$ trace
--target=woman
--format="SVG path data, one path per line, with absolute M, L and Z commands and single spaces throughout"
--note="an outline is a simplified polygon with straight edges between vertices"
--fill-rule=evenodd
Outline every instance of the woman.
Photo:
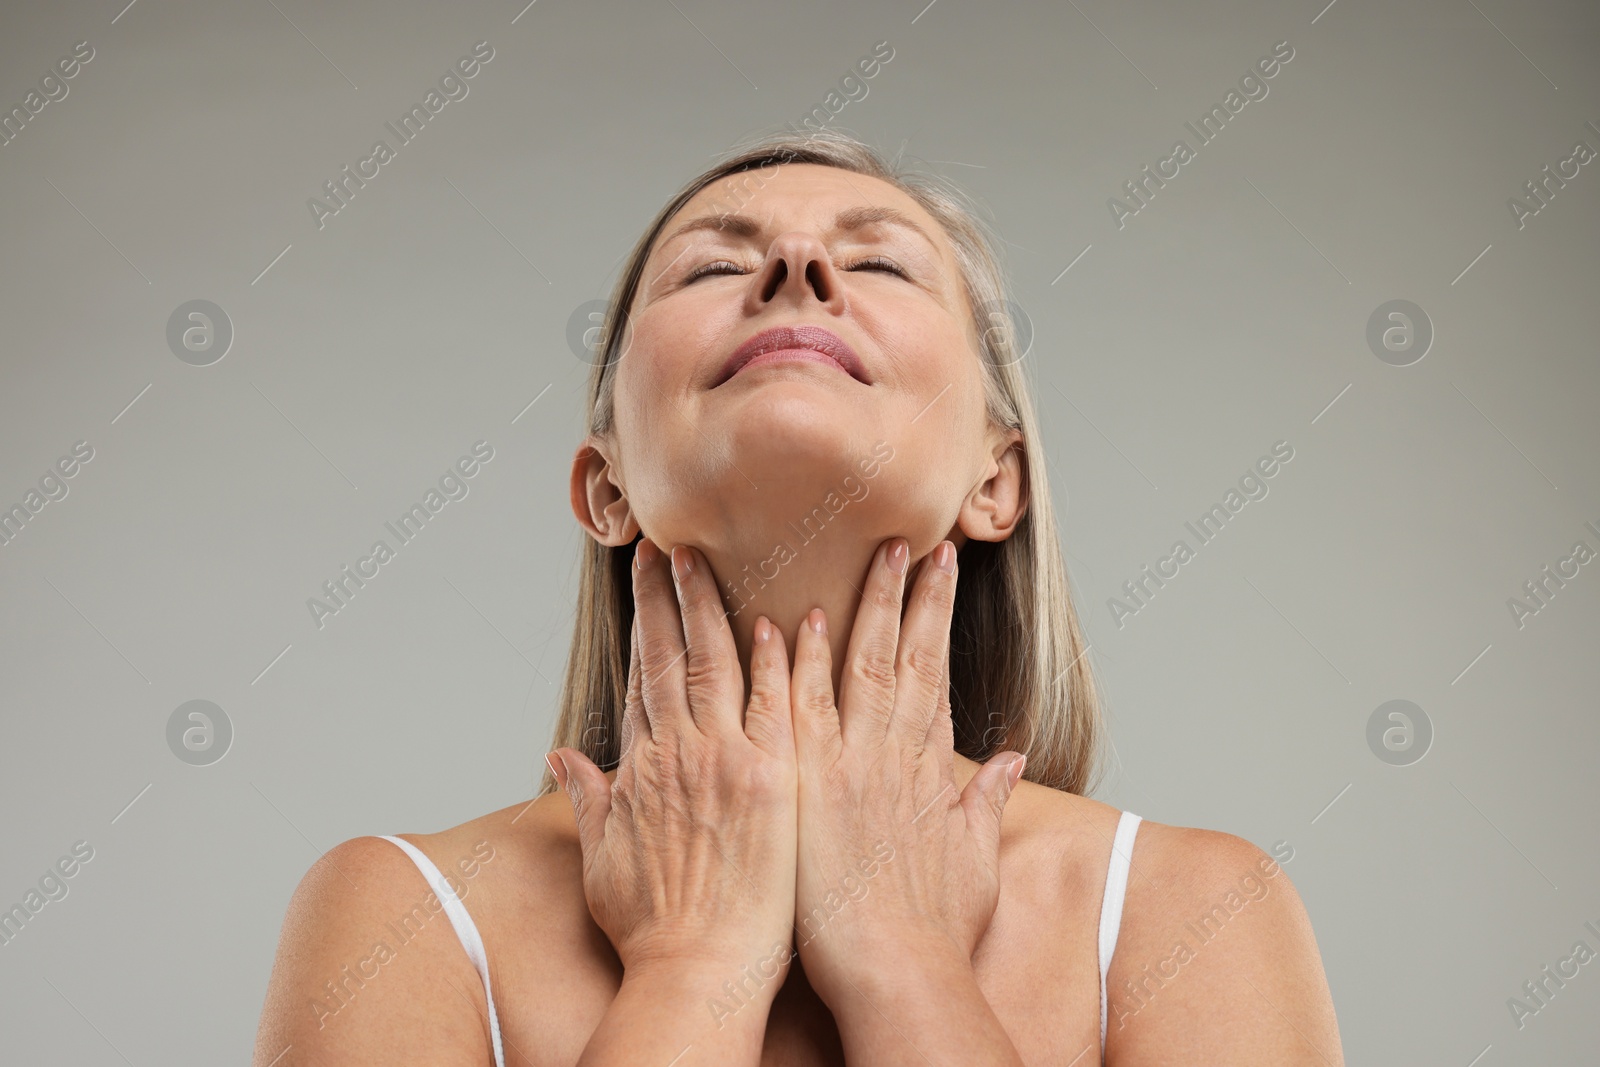
M 570 500 L 586 538 L 580 604 L 549 772 L 537 798 L 440 833 L 344 841 L 310 869 L 290 905 L 256 1048 L 256 1063 L 605 1064 L 1341 1064 L 1338 1030 L 1312 929 L 1288 877 L 1254 845 L 1228 834 L 1152 823 L 1089 799 L 1102 733 L 1094 688 L 1061 561 L 1039 436 L 1010 333 L 987 309 L 1007 306 L 993 247 L 971 210 L 939 184 L 901 177 L 874 151 L 840 134 L 769 138 L 694 179 L 657 215 L 623 270 L 592 376 L 588 435 L 574 457 Z

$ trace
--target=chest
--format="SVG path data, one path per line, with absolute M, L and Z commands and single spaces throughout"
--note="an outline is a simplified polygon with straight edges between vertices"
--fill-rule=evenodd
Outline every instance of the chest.
M 1093 1067 L 1099 1063 L 1099 979 L 1095 923 L 1089 907 L 1067 906 L 1041 910 L 1041 902 L 1002 895 L 1001 904 L 974 956 L 974 971 L 985 998 L 1026 1063 Z M 622 979 L 622 968 L 604 935 L 584 914 L 573 913 L 560 937 L 555 930 L 501 942 L 493 956 L 497 1011 L 506 1043 L 539 1067 L 567 1067 L 578 1062 L 590 1037 L 600 1025 Z M 810 986 L 801 965 L 794 965 L 776 995 L 768 1017 L 761 1067 L 836 1067 L 845 1063 L 840 1035 L 831 1012 Z M 506 944 L 543 945 L 545 950 L 506 951 Z M 922 1050 L 936 1062 L 936 1050 Z

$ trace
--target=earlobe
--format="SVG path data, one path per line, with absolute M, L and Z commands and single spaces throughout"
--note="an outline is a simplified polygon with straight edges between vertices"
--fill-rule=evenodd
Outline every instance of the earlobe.
M 998 542 L 1009 538 L 1026 512 L 1028 501 L 1028 476 L 1027 461 L 1020 432 L 1012 430 L 999 444 L 986 478 L 973 489 L 962 506 L 957 522 L 959 530 L 972 540 Z
M 624 490 L 618 485 L 615 469 L 596 440 L 592 438 L 578 448 L 574 457 L 570 485 L 571 506 L 578 521 L 598 542 L 609 547 L 628 545 L 639 535 L 640 528 L 634 517 Z

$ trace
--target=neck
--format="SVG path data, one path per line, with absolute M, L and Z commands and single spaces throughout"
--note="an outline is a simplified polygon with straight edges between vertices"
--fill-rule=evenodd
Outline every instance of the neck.
M 791 550 L 726 552 L 701 547 L 717 579 L 742 668 L 746 693 L 750 690 L 750 650 L 755 642 L 755 621 L 763 615 L 783 634 L 790 670 L 794 669 L 795 642 L 811 608 L 821 608 L 827 615 L 827 646 L 834 671 L 834 700 L 837 705 L 850 639 L 878 546 L 894 533 L 866 534 L 836 523 L 805 542 L 805 530 L 773 533 L 753 544 L 786 545 Z M 919 568 L 932 565 L 935 540 L 927 545 L 910 544 L 910 559 L 906 567 L 906 593 L 915 588 Z M 955 788 L 959 793 L 977 772 L 979 764 L 955 752 Z M 954 534 L 955 545 L 963 541 L 959 534 Z
M 860 610 L 866 579 L 880 544 L 895 532 L 865 527 L 871 524 L 834 522 L 821 529 L 752 521 L 747 511 L 735 529 L 723 528 L 712 538 L 703 528 L 690 543 L 704 554 L 718 582 L 748 693 L 750 659 L 755 621 L 763 615 L 783 636 L 791 670 L 797 637 L 808 613 L 818 606 L 826 613 L 834 692 L 837 701 L 852 629 Z M 921 544 L 912 538 L 904 587 L 908 594 L 940 538 Z M 954 787 L 962 791 L 981 765 L 956 752 L 953 759 Z M 958 546 L 965 540 L 958 530 L 949 535 Z M 672 542 L 663 542 L 664 552 Z
M 834 690 L 837 700 L 853 626 L 862 607 L 863 591 L 880 544 L 895 533 L 868 527 L 866 522 L 847 522 L 843 513 L 825 526 L 791 524 L 784 520 L 751 523 L 748 512 L 737 528 L 721 543 L 697 543 L 715 573 L 748 688 L 750 659 L 755 621 L 764 615 L 783 635 L 791 669 L 799 631 L 812 608 L 821 608 L 826 617 Z M 938 541 L 923 545 L 912 542 L 905 586 L 907 593 L 914 588 L 918 571 Z

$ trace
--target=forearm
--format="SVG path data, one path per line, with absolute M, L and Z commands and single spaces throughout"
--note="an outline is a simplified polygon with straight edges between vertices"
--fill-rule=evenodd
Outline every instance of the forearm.
M 661 966 L 625 972 L 620 989 L 580 1057 L 579 1067 L 608 1067 L 649 1063 L 685 1067 L 694 1064 L 759 1065 L 771 999 L 764 989 L 753 999 L 731 1001 L 724 990 L 724 982 L 738 977 L 737 968 L 699 962 L 678 967 Z
M 848 978 L 828 1002 L 841 1036 L 847 1063 L 915 1067 L 946 1064 L 1022 1065 L 1022 1061 L 979 986 L 970 961 L 948 956 L 901 955 L 889 957 L 892 967 L 877 966 Z

